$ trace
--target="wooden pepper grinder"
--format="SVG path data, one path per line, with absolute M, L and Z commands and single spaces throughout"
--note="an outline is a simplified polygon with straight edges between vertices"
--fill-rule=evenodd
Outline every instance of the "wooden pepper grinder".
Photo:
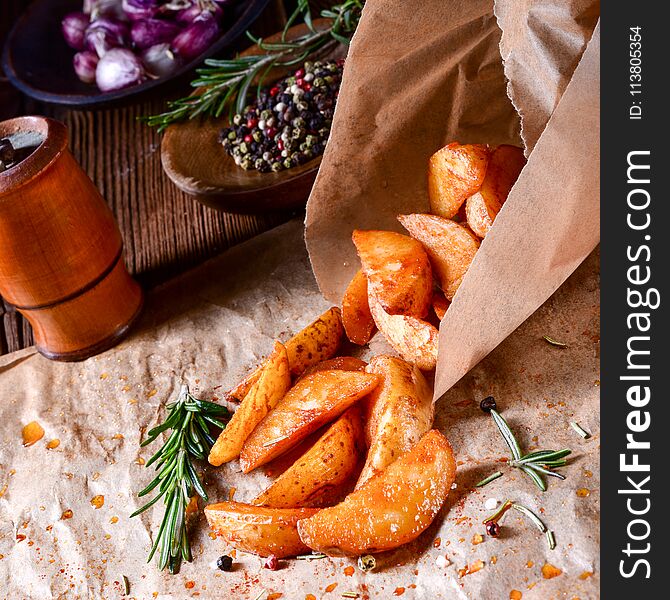
M 62 123 L 44 117 L 28 116 L 0 122 L 0 140 L 6 137 L 13 146 L 5 141 L 5 148 L 19 153 L 20 161 L 9 167 L 0 165 L 0 294 L 27 318 L 33 327 L 37 350 L 47 358 L 66 361 L 82 360 L 112 347 L 125 335 L 141 310 L 143 296 L 140 287 L 128 274 L 122 256 L 122 239 L 112 214 L 92 182 L 79 166 L 67 148 L 67 131 Z

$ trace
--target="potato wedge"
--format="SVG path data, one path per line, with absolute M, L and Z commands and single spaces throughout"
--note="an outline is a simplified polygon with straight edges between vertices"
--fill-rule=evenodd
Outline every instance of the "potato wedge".
M 244 442 L 262 419 L 284 397 L 291 385 L 288 357 L 284 346 L 280 342 L 275 342 L 273 351 L 264 364 L 257 381 L 251 388 L 235 412 L 227 425 L 221 432 L 211 450 L 208 459 L 211 465 L 217 466 L 235 459 L 239 456 Z
M 232 402 L 242 402 L 253 385 L 257 382 L 266 363 L 265 361 L 257 367 L 251 372 L 239 383 L 236 386 L 226 393 L 225 400 Z
M 488 196 L 484 196 L 481 192 L 477 192 L 466 200 L 466 213 L 467 223 L 471 230 L 480 238 L 484 238 L 492 226 L 496 216 L 500 210 L 501 206 L 496 197 L 492 195 Z
M 342 324 L 341 313 L 339 307 L 332 307 L 324 313 L 317 319 L 298 333 L 285 343 L 291 374 L 295 376 L 301 374 L 307 367 L 334 356 L 340 344 L 344 332 Z
M 453 142 L 434 153 L 429 160 L 428 171 L 428 189 L 431 211 L 434 214 L 451 219 L 458 213 L 459 209 L 466 199 L 478 191 L 483 183 L 489 159 L 489 150 L 487 146 L 478 144 L 468 144 L 462 145 L 457 142 Z
M 299 521 L 297 526 L 300 537 L 305 544 L 314 550 L 333 556 L 356 556 L 394 549 L 415 539 L 431 524 L 445 501 L 455 477 L 456 467 L 452 450 L 446 438 L 436 430 L 431 430 L 408 452 L 389 465 L 383 472 L 367 481 L 361 488 L 353 492 L 341 503 L 333 507 L 325 508 L 313 516 Z
M 239 550 L 259 555 L 264 557 L 274 555 L 280 558 L 294 556 L 310 552 L 298 536 L 296 525 L 298 521 L 314 515 L 319 509 L 303 508 L 279 509 L 262 507 L 235 502 L 224 502 L 207 506 L 204 510 L 210 528 L 228 544 Z
M 342 494 L 342 488 L 359 470 L 364 451 L 363 429 L 360 406 L 354 405 L 332 424 L 321 438 L 311 448 L 280 476 L 263 492 L 251 502 L 254 504 L 278 508 L 325 506 Z
M 450 303 L 441 292 L 434 292 L 432 302 L 433 309 L 438 319 L 441 321 L 444 317 L 450 305 Z
M 373 358 L 366 370 L 383 376 L 382 382 L 370 395 L 368 401 L 368 416 L 366 427 L 370 445 L 365 464 L 356 485 L 357 490 L 373 476 L 382 472 L 387 466 L 413 447 L 432 427 L 434 414 L 431 389 L 419 369 L 415 366 L 392 356 L 381 355 Z
M 432 291 L 432 276 L 430 262 L 422 245 L 411 237 L 390 231 L 354 230 L 352 237 L 362 264 L 362 268 L 367 278 L 369 293 L 374 295 L 388 314 L 404 314 L 422 318 L 428 313 Z
M 378 375 L 355 371 L 329 370 L 314 373 L 299 380 L 270 413 L 265 416 L 245 442 L 240 455 L 240 461 L 243 472 L 247 473 L 282 454 L 316 429 L 338 417 L 355 402 L 373 390 L 379 383 L 381 379 Z
M 439 331 L 434 326 L 427 322 L 414 317 L 402 315 L 388 315 L 377 301 L 370 297 L 370 305 L 373 317 L 378 328 L 392 347 L 397 351 L 404 360 L 424 370 L 434 369 L 437 361 Z
M 464 226 L 447 219 L 438 216 L 426 214 L 399 215 L 398 219 L 411 235 L 423 244 L 431 260 L 435 274 L 448 301 L 452 300 L 480 244 L 478 238 Z
M 372 336 L 375 326 L 369 309 L 367 289 L 368 288 L 367 279 L 362 270 L 359 270 L 351 281 L 346 290 L 342 302 L 342 318 L 344 329 L 349 340 L 353 343 L 360 345 L 364 345 L 368 343 Z
M 365 361 L 351 356 L 340 356 L 320 362 L 308 368 L 301 377 L 304 377 L 313 373 L 326 370 L 362 371 L 365 371 L 367 364 Z
M 522 148 L 510 145 L 501 145 L 494 149 L 491 154 L 486 174 L 480 190 L 481 194 L 485 197 L 488 202 L 496 201 L 501 207 L 506 200 L 510 191 L 526 163 Z

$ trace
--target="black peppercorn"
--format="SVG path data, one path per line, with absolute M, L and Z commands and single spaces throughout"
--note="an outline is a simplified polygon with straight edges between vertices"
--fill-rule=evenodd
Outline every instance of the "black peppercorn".
M 232 557 L 225 555 L 221 555 L 217 560 L 217 567 L 221 570 L 227 572 L 232 571 L 233 561 Z
M 486 523 L 486 532 L 489 536 L 494 537 L 498 537 L 500 533 L 500 526 L 497 522 L 493 521 L 490 521 Z
M 488 396 L 481 401 L 480 406 L 481 410 L 485 412 L 489 413 L 493 410 L 497 410 L 497 405 L 495 400 L 493 396 Z

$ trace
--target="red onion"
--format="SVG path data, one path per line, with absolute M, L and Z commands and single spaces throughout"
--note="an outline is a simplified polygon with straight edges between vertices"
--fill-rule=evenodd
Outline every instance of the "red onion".
M 171 48 L 176 54 L 187 61 L 197 57 L 210 47 L 220 34 L 220 28 L 216 18 L 210 15 L 200 17 L 194 21 L 172 40 Z
M 104 92 L 116 90 L 135 85 L 143 81 L 146 76 L 145 70 L 139 58 L 130 50 L 123 48 L 112 48 L 106 52 L 99 62 L 96 71 L 96 83 L 99 89 Z
M 193 3 L 190 7 L 180 11 L 176 17 L 176 21 L 186 26 L 199 18 L 204 18 L 212 15 L 218 21 L 220 21 L 223 15 L 222 9 L 212 0 L 202 0 Z
M 121 46 L 125 46 L 128 41 L 128 29 L 125 23 L 113 18 L 101 17 L 90 24 L 85 33 L 85 45 L 88 50 L 95 51 L 100 58 L 108 51 L 113 48 Z
M 143 51 L 141 55 L 142 60 L 149 74 L 157 78 L 171 75 L 179 68 L 180 62 L 177 56 L 171 51 L 169 43 L 163 43 L 152 46 Z
M 169 21 L 157 19 L 145 19 L 134 22 L 131 29 L 131 38 L 134 44 L 141 50 L 148 48 L 157 44 L 171 42 L 181 30 L 179 26 Z
M 132 21 L 151 18 L 155 16 L 159 11 L 157 0 L 122 0 L 122 8 L 127 18 Z
M 84 0 L 83 10 L 86 14 L 90 14 L 93 21 L 94 20 L 103 16 L 108 16 L 118 18 L 123 18 L 124 15 L 122 5 L 122 0 Z
M 65 16 L 62 21 L 62 34 L 67 44 L 72 48 L 76 50 L 83 50 L 85 45 L 84 34 L 90 22 L 89 16 L 81 12 L 72 12 Z
M 75 54 L 73 58 L 73 65 L 76 73 L 80 80 L 86 83 L 91 83 L 95 82 L 96 76 L 96 68 L 99 61 L 98 55 L 90 51 L 83 51 Z

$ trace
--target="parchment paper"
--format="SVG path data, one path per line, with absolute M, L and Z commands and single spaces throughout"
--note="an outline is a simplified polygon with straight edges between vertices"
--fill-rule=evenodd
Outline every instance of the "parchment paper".
M 389 229 L 406 233 L 395 219 L 399 213 L 428 212 L 427 165 L 429 156 L 449 141 L 520 144 L 518 111 L 522 114 L 529 161 L 480 249 L 441 324 L 435 394 L 436 400 L 541 305 L 596 246 L 599 238 L 599 28 L 593 32 L 598 16 L 598 1 L 498 0 L 495 5 L 489 0 L 425 0 L 419 4 L 397 0 L 368 0 L 348 55 L 330 139 L 307 207 L 306 240 L 316 278 L 326 298 L 338 303 L 347 284 L 360 265 L 350 238 L 353 229 Z
M 164 418 L 163 406 L 183 378 L 202 399 L 217 398 L 271 349 L 274 336 L 284 340 L 328 307 L 318 291 L 303 244 L 301 223 L 294 221 L 244 244 L 151 294 L 141 328 L 117 348 L 82 363 L 52 363 L 30 349 L 0 358 L 0 598 L 48 600 L 54 598 L 121 599 L 123 574 L 131 585 L 130 599 L 254 599 L 264 590 L 286 600 L 303 600 L 309 593 L 318 599 L 335 600 L 345 591 L 357 591 L 361 598 L 392 598 L 499 600 L 509 598 L 512 590 L 522 591 L 523 599 L 597 598 L 599 529 L 598 315 L 598 255 L 593 254 L 545 305 L 464 378 L 437 405 L 436 426 L 450 438 L 458 461 L 456 485 L 437 520 L 415 543 L 378 557 L 379 570 L 364 575 L 350 558 L 285 562 L 277 573 L 262 569 L 262 560 L 238 552 L 236 569 L 228 574 L 216 570 L 212 564 L 227 548 L 209 537 L 202 513 L 194 519 L 192 533 L 194 560 L 173 577 L 144 562 L 162 514 L 159 506 L 138 519 L 127 518 L 140 505 L 135 493 L 147 484 L 153 471 L 138 464 L 157 448 L 138 449 L 144 431 Z M 576 457 L 564 471 L 567 481 L 550 480 L 548 492 L 541 494 L 528 479 L 500 462 L 507 452 L 489 417 L 479 410 L 478 401 L 492 393 L 525 448 L 571 446 Z M 549 551 L 544 537 L 517 513 L 505 518 L 502 537 L 474 545 L 472 536 L 483 531 L 486 499 L 514 499 L 537 511 L 556 533 L 557 549 Z M 242 476 L 236 461 L 218 470 L 203 465 L 211 502 L 226 500 L 234 487 L 236 500 L 249 501 L 269 480 L 262 472 Z M 26 449 L 21 444 L 21 427 L 35 419 L 46 429 L 44 438 Z M 472 485 L 497 469 L 505 476 L 475 492 Z M 583 441 L 567 424 L 574 419 L 594 435 Z M 479 559 L 486 563 L 482 570 L 459 578 L 459 571 Z M 562 571 L 554 579 L 543 579 L 542 568 L 546 561 Z M 568 349 L 557 349 L 541 339 L 546 333 L 568 344 Z M 370 353 L 388 351 L 379 335 L 375 337 Z M 103 494 L 104 506 L 95 509 L 90 500 Z M 60 439 L 58 448 L 46 449 L 51 439 Z

